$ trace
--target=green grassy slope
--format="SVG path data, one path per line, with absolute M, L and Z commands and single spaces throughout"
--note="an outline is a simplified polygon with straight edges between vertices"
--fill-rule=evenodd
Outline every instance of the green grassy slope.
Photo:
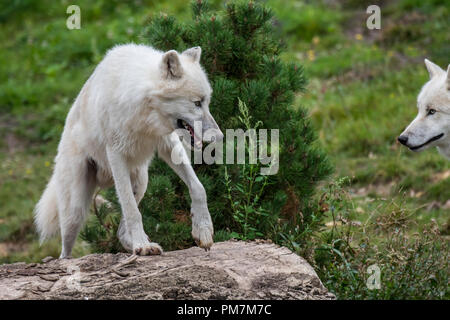
M 344 1 L 330 6 L 321 5 L 319 1 L 308 4 L 297 1 L 273 1 L 277 15 L 288 36 L 286 59 L 299 59 L 304 63 L 310 79 L 309 91 L 299 98 L 309 109 L 324 146 L 333 157 L 339 176 L 351 176 L 355 194 L 397 197 L 406 193 L 407 202 L 414 206 L 426 206 L 416 212 L 418 219 L 428 220 L 435 217 L 441 226 L 448 220 L 449 210 L 445 204 L 450 197 L 449 163 L 433 149 L 419 154 L 411 152 L 397 143 L 396 138 L 416 115 L 416 97 L 421 87 L 429 78 L 423 60 L 425 56 L 446 69 L 449 62 L 450 36 L 448 29 L 450 9 L 444 6 L 444 1 L 424 2 L 406 0 L 386 3 L 382 8 L 382 30 L 368 30 L 365 26 L 366 17 L 365 6 L 357 2 Z M 433 202 L 434 209 L 426 208 Z
M 352 182 L 343 187 L 348 197 L 347 219 L 355 222 L 354 245 L 361 239 L 369 236 L 374 243 L 382 242 L 387 234 L 364 229 L 365 222 L 374 220 L 382 223 L 412 221 L 407 228 L 408 235 L 420 232 L 430 223 L 434 223 L 448 242 L 450 200 L 450 168 L 448 162 L 433 149 L 417 154 L 399 146 L 395 138 L 415 116 L 416 96 L 428 77 L 423 61 L 425 57 L 446 68 L 450 51 L 450 34 L 448 30 L 450 10 L 443 0 L 424 1 L 414 0 L 382 1 L 382 30 L 369 31 L 365 26 L 367 1 L 307 1 L 267 0 L 278 18 L 276 22 L 288 48 L 282 59 L 301 61 L 310 77 L 308 91 L 297 97 L 309 110 L 322 142 L 336 167 L 336 179 L 348 176 Z M 107 49 L 118 43 L 142 41 L 142 31 L 149 16 L 161 11 L 183 17 L 189 17 L 189 7 L 185 1 L 76 1 L 82 12 L 81 30 L 68 30 L 65 26 L 68 1 L 40 1 L 19 0 L 0 5 L 0 138 L 0 262 L 35 261 L 47 255 L 57 256 L 59 252 L 58 239 L 40 248 L 32 224 L 32 211 L 50 175 L 57 144 L 70 104 Z M 91 250 L 79 240 L 74 255 L 79 256 Z M 327 211 L 327 223 L 322 236 L 334 227 L 332 213 Z M 214 6 L 221 6 L 220 1 L 214 1 Z M 353 297 L 343 292 L 340 297 Z

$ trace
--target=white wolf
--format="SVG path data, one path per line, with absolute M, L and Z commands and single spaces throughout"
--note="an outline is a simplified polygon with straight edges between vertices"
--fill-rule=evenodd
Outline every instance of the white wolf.
M 426 59 L 424 60 L 429 73 L 430 79 L 423 87 L 418 96 L 418 115 L 398 138 L 398 141 L 413 151 L 421 151 L 432 146 L 436 146 L 441 154 L 450 159 L 450 64 L 446 72 L 437 65 Z
M 69 257 L 77 236 L 88 213 L 96 187 L 105 188 L 114 184 L 122 210 L 122 217 L 118 232 L 119 239 L 125 249 L 140 255 L 160 254 L 163 249 L 156 243 L 152 243 L 144 231 L 138 205 L 146 190 L 148 179 L 147 168 L 155 152 L 175 171 L 188 187 L 191 199 L 192 235 L 200 247 L 209 249 L 213 243 L 213 227 L 208 209 L 205 190 L 187 160 L 177 164 L 172 162 L 171 153 L 173 149 L 182 150 L 181 157 L 188 157 L 175 130 L 181 128 L 189 130 L 192 142 L 201 143 L 202 132 L 194 132 L 194 122 L 201 121 L 203 130 L 211 130 L 215 132 L 210 139 L 223 139 L 223 135 L 209 111 L 209 104 L 212 91 L 206 75 L 200 64 L 201 48 L 196 46 L 180 54 L 173 50 L 164 53 L 147 46 L 129 44 L 115 47 L 109 51 L 82 88 L 67 117 L 63 133 L 58 148 L 53 175 L 35 209 L 35 222 L 42 241 L 60 232 L 62 240 L 61 258 Z

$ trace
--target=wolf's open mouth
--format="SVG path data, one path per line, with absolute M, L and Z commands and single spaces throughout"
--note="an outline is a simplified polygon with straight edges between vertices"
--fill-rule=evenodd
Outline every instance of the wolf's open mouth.
M 194 130 L 192 126 L 188 124 L 185 120 L 179 119 L 178 118 L 177 123 L 178 128 L 188 130 L 190 134 L 191 138 L 191 146 L 194 147 Z
M 442 133 L 430 139 L 426 142 L 418 146 L 410 147 L 409 146 L 410 150 L 416 150 L 421 148 L 426 145 L 443 137 L 444 135 L 444 133 Z

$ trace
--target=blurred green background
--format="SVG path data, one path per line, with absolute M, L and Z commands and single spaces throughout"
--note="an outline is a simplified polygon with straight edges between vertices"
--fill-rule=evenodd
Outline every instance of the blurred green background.
M 286 50 L 282 57 L 286 61 L 297 61 L 304 65 L 309 82 L 306 92 L 298 95 L 302 105 L 308 108 L 321 142 L 336 167 L 336 173 L 331 182 L 347 177 L 349 182 L 339 184 L 349 203 L 345 219 L 328 214 L 323 235 L 350 221 L 355 228 L 376 243 L 387 235 L 379 232 L 365 233 L 364 224 L 370 220 L 383 226 L 390 223 L 407 223 L 407 234 L 420 234 L 431 225 L 440 235 L 440 241 L 449 242 L 450 168 L 448 162 L 433 149 L 418 154 L 410 152 L 396 143 L 396 137 L 415 116 L 416 95 L 429 77 L 422 60 L 426 57 L 445 69 L 450 61 L 450 9 L 447 1 L 432 0 L 362 1 L 351 0 L 305 1 L 268 0 L 261 1 L 272 8 L 276 18 L 273 22 L 285 44 Z M 163 1 L 49 1 L 11 0 L 0 5 L 0 262 L 35 261 L 48 255 L 59 256 L 59 240 L 54 240 L 40 248 L 33 225 L 32 211 L 50 176 L 57 145 L 70 106 L 84 83 L 108 49 L 117 43 L 144 42 L 143 32 L 150 16 L 162 12 L 173 15 L 182 20 L 190 18 L 190 8 L 185 0 Z M 366 25 L 366 7 L 377 3 L 381 8 L 381 30 L 367 30 Z M 81 30 L 66 29 L 66 7 L 75 3 L 81 7 Z M 74 256 L 90 253 L 90 247 L 78 240 Z M 223 1 L 209 1 L 213 8 L 222 9 Z M 332 276 L 327 283 L 338 280 Z M 446 249 L 441 255 L 449 256 Z

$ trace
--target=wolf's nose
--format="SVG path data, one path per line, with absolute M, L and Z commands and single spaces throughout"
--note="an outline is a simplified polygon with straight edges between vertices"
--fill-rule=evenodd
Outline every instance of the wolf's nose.
M 398 139 L 398 140 L 401 144 L 406 145 L 408 140 L 408 137 L 403 136 L 399 136 Z
M 220 130 L 219 128 L 219 131 L 216 137 L 217 141 L 222 141 L 224 139 L 224 135 Z

